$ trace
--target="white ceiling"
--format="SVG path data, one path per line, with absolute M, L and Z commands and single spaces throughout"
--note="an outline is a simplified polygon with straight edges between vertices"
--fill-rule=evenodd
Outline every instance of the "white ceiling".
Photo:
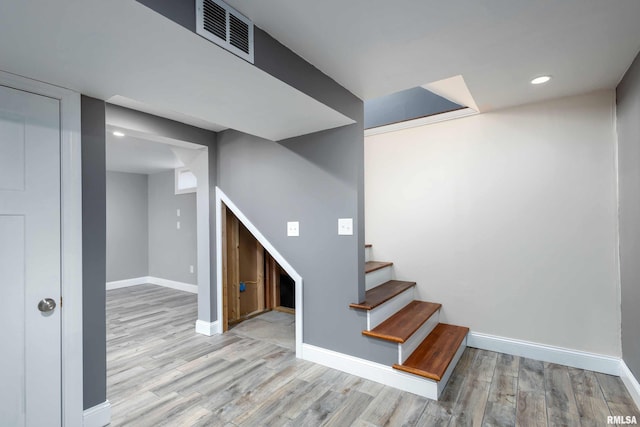
M 233 6 L 250 17 L 255 23 L 361 98 L 371 98 L 461 75 L 480 111 L 510 106 L 615 86 L 640 48 L 640 0 L 439 0 L 404 0 L 400 2 L 374 0 L 326 1 L 294 0 L 227 0 Z M 0 69 L 73 89 L 84 94 L 212 130 L 231 128 L 277 140 L 352 123 L 348 118 L 132 0 L 32 0 L 6 1 L 0 2 Z M 542 74 L 553 74 L 551 83 L 536 87 L 529 84 L 530 78 Z
M 459 75 L 463 77 L 479 108 L 483 111 L 616 86 L 640 48 L 640 1 L 636 0 L 405 0 L 401 1 L 359 0 L 270 0 L 226 0 L 233 6 L 281 42 L 363 99 L 369 99 Z M 534 87 L 528 83 L 534 76 L 551 73 L 554 79 L 546 85 Z
M 232 128 L 273 140 L 277 140 L 352 123 L 351 119 L 319 102 L 132 0 L 27 0 L 11 1 L 3 0 L 0 4 L 0 70 L 6 71 L 69 88 L 84 94 L 106 100 L 124 100 L 162 116 L 212 129 Z
M 171 146 L 167 144 L 127 135 L 123 137 L 114 136 L 111 132 L 107 132 L 106 145 L 106 169 L 110 171 L 144 174 L 153 174 L 185 166 L 174 153 Z

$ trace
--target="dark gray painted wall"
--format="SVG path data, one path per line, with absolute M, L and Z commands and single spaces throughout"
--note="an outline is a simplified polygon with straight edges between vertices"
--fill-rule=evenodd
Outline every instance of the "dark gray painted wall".
M 174 184 L 174 171 L 170 171 L 148 175 L 148 223 L 149 231 L 148 235 L 149 271 L 149 276 L 197 285 L 197 256 L 196 193 L 182 194 L 175 195 Z M 194 265 L 194 273 L 190 273 L 190 265 Z M 180 209 L 180 217 L 177 217 L 177 209 Z M 180 229 L 177 229 L 177 221 L 180 221 Z
M 256 27 L 254 31 L 254 65 L 259 68 L 291 86 L 353 119 L 358 121 L 362 114 L 362 107 L 361 102 L 358 98 L 315 67 L 294 53 L 264 31 Z
M 623 359 L 636 378 L 640 378 L 640 332 L 637 327 L 640 323 L 640 266 L 638 262 L 640 258 L 640 54 L 635 60 L 617 88 L 617 117 L 619 180 L 619 221 L 622 299 L 622 345 Z
M 374 99 L 365 101 L 364 106 L 365 129 L 376 127 L 433 115 L 460 109 L 464 107 L 437 95 L 421 87 L 416 87 Z
M 364 227 L 362 191 L 363 135 L 362 124 L 357 124 L 296 138 L 279 143 L 262 139 L 235 131 L 226 131 L 218 134 L 218 185 L 303 278 L 303 342 L 383 363 L 392 363 L 396 348 L 376 340 L 367 340 L 360 334 L 366 325 L 366 318 L 348 307 L 349 303 L 360 300 L 364 293 L 363 261 Z M 337 236 L 337 220 L 342 217 L 354 217 L 355 236 Z M 286 221 L 300 221 L 300 237 L 286 237 Z
M 143 174 L 125 173 L 108 171 L 106 175 L 106 260 L 107 264 L 106 275 L 107 282 L 149 276 L 149 252 L 148 247 L 149 235 L 148 176 Z
M 85 410 L 106 401 L 106 330 L 105 307 L 106 255 L 106 191 L 105 146 L 106 139 L 105 128 L 105 102 L 82 95 L 81 102 L 82 197 L 83 291 L 83 354 L 84 406 Z
M 194 32 L 196 31 L 196 20 L 195 15 L 196 11 L 195 4 L 195 0 L 182 0 L 178 1 L 174 0 L 135 0 L 142 4 L 188 29 Z

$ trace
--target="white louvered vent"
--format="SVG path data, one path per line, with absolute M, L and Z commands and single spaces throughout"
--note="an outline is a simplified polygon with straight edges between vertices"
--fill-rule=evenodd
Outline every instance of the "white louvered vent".
M 196 0 L 196 29 L 198 34 L 253 64 L 254 60 L 253 37 L 253 23 L 221 0 Z

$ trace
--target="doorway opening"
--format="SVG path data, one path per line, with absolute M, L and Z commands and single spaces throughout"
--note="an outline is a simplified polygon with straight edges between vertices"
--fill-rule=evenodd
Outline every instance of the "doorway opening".
M 175 362 L 185 355 L 170 352 L 162 342 L 170 334 L 185 349 L 199 342 L 193 328 L 204 310 L 209 310 L 211 304 L 206 304 L 210 297 L 209 150 L 204 137 L 191 139 L 183 126 L 157 117 L 107 104 L 106 134 L 107 275 L 106 296 L 107 346 L 107 399 L 114 403 L 113 418 L 117 424 L 127 417 L 127 411 L 122 409 L 122 403 L 134 399 L 136 384 L 144 378 L 151 378 L 161 372 L 166 362 L 158 362 L 159 357 Z
M 223 318 L 222 316 L 223 333 L 250 319 L 259 318 L 271 323 L 255 327 L 264 329 L 263 334 L 269 329 L 282 340 L 287 338 L 283 329 L 290 330 L 289 338 L 292 348 L 296 334 L 293 327 L 295 320 L 295 281 L 266 249 L 262 246 L 258 240 L 225 204 L 222 204 L 222 263 L 223 267 L 222 278 Z M 251 325 L 245 324 L 242 329 L 250 333 Z M 282 315 L 265 315 L 270 312 L 278 312 Z M 276 332 L 274 328 L 281 328 Z
M 223 208 L 233 213 L 239 221 L 250 233 L 281 268 L 294 282 L 294 302 L 295 316 L 272 310 L 262 316 L 277 318 L 287 316 L 292 320 L 291 329 L 295 330 L 295 347 L 296 357 L 302 358 L 303 340 L 302 332 L 303 328 L 303 317 L 302 312 L 304 308 L 302 303 L 303 297 L 302 277 L 247 217 L 220 188 L 216 186 L 216 202 L 215 206 L 216 218 L 216 252 L 217 288 L 216 292 L 218 328 L 219 333 L 224 333 L 226 317 L 228 329 L 228 319 L 224 313 L 224 302 L 227 298 L 223 291 L 228 264 L 222 261 L 226 251 L 223 247 L 226 243 L 226 235 L 223 230 L 225 229 L 226 213 Z M 249 322 L 239 323 L 238 327 L 248 327 L 243 325 Z M 277 300 L 272 298 L 274 308 Z M 282 306 L 282 300 L 279 305 Z M 269 271 L 277 271 L 273 269 Z

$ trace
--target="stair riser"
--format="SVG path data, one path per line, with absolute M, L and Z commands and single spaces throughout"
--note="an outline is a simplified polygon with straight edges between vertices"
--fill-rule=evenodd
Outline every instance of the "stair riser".
M 437 382 L 437 388 L 438 388 L 437 392 L 438 400 L 447 384 L 450 377 L 458 362 L 465 350 L 468 337 L 465 337 L 457 351 L 455 355 L 442 378 L 441 381 Z
M 367 311 L 367 330 L 371 330 L 383 322 L 389 317 L 410 303 L 414 298 L 414 292 L 415 286 L 413 286 L 372 310 Z
M 372 248 L 370 247 L 365 247 L 365 262 L 368 262 L 372 260 Z
M 415 332 L 409 338 L 405 343 L 398 344 L 398 364 L 403 364 L 404 362 L 422 342 L 433 330 L 439 324 L 439 316 L 440 310 L 438 310 Z
M 392 270 L 391 265 L 378 270 L 365 274 L 365 290 L 369 290 L 386 282 L 392 279 Z

